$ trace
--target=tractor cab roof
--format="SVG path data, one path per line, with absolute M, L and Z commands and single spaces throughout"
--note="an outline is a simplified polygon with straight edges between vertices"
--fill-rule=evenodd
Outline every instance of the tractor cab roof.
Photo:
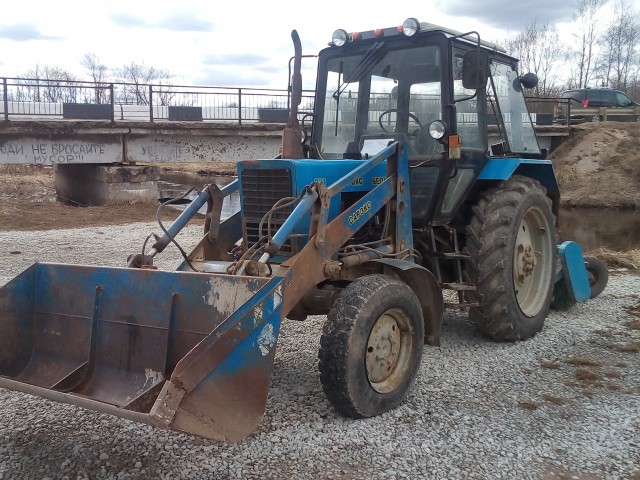
M 343 29 L 339 29 L 334 32 L 329 47 L 336 48 L 354 46 L 362 41 L 388 39 L 391 37 L 412 37 L 425 34 L 439 32 L 450 38 L 456 37 L 462 40 L 476 45 L 480 34 L 474 31 L 465 33 L 430 23 L 426 22 L 420 22 L 414 18 L 408 18 L 402 24 L 395 27 L 383 28 L 359 32 L 348 32 Z M 505 54 L 506 50 L 502 47 L 494 43 L 480 40 L 480 45 L 485 49 Z

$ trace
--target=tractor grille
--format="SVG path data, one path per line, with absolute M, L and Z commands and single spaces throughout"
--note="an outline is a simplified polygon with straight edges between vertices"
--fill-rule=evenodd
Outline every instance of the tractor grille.
M 246 245 L 251 246 L 260 239 L 259 225 L 261 220 L 277 201 L 283 198 L 291 196 L 291 175 L 289 169 L 243 169 L 241 176 L 243 224 Z M 270 233 L 268 229 L 269 223 L 265 220 L 261 234 L 273 236 L 291 213 L 291 208 L 287 207 L 273 212 L 270 223 L 271 227 Z M 290 256 L 292 252 L 291 242 L 287 241 L 283 246 L 278 255 Z

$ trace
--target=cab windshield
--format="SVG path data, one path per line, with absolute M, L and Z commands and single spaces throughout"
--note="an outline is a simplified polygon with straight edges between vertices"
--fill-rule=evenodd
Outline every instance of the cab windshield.
M 496 62 L 490 65 L 491 77 L 488 90 L 488 96 L 492 109 L 496 115 L 500 115 L 510 148 L 512 153 L 540 154 L 540 151 L 533 126 L 527 108 L 517 72 L 508 65 Z
M 320 153 L 323 158 L 343 158 L 345 154 L 360 154 L 364 157 L 375 154 L 392 141 L 400 140 L 408 143 L 410 156 L 426 156 L 439 155 L 443 146 L 430 138 L 427 129 L 432 120 L 442 119 L 442 60 L 440 48 L 436 46 L 417 46 L 410 48 L 394 49 L 380 41 L 367 50 L 337 58 L 332 58 L 327 61 L 328 76 L 326 86 Z

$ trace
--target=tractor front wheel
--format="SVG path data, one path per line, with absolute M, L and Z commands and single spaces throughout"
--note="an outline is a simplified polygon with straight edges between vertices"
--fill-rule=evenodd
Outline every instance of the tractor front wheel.
M 467 249 L 471 258 L 465 270 L 468 278 L 478 289 L 468 293 L 470 300 L 480 306 L 470 308 L 470 316 L 482 334 L 494 340 L 505 341 L 522 340 L 533 336 L 542 329 L 553 295 L 553 284 L 556 260 L 556 239 L 555 220 L 549 199 L 544 188 L 535 180 L 525 177 L 515 176 L 499 186 L 485 191 L 473 211 L 473 217 L 467 229 L 468 236 Z
M 340 293 L 328 315 L 322 333 L 319 354 L 320 378 L 325 394 L 338 412 L 351 418 L 366 418 L 381 414 L 398 406 L 403 400 L 415 379 L 420 365 L 424 334 L 423 316 L 420 304 L 414 292 L 405 283 L 383 275 L 367 275 L 354 281 Z

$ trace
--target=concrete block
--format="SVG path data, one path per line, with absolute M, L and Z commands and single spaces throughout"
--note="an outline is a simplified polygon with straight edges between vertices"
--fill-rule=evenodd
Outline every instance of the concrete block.
M 131 166 L 115 165 L 111 166 L 82 164 L 71 165 L 65 164 L 54 165 L 56 195 L 58 200 L 63 203 L 76 205 L 91 206 L 130 201 L 134 200 L 151 203 L 157 203 L 158 197 L 157 184 L 160 174 L 159 167 L 151 166 Z
M 168 119 L 171 121 L 203 121 L 202 109 L 201 107 L 181 106 L 168 106 Z
M 113 116 L 113 106 L 110 104 L 99 104 L 77 103 L 63 103 L 63 119 L 105 119 L 110 120 Z

